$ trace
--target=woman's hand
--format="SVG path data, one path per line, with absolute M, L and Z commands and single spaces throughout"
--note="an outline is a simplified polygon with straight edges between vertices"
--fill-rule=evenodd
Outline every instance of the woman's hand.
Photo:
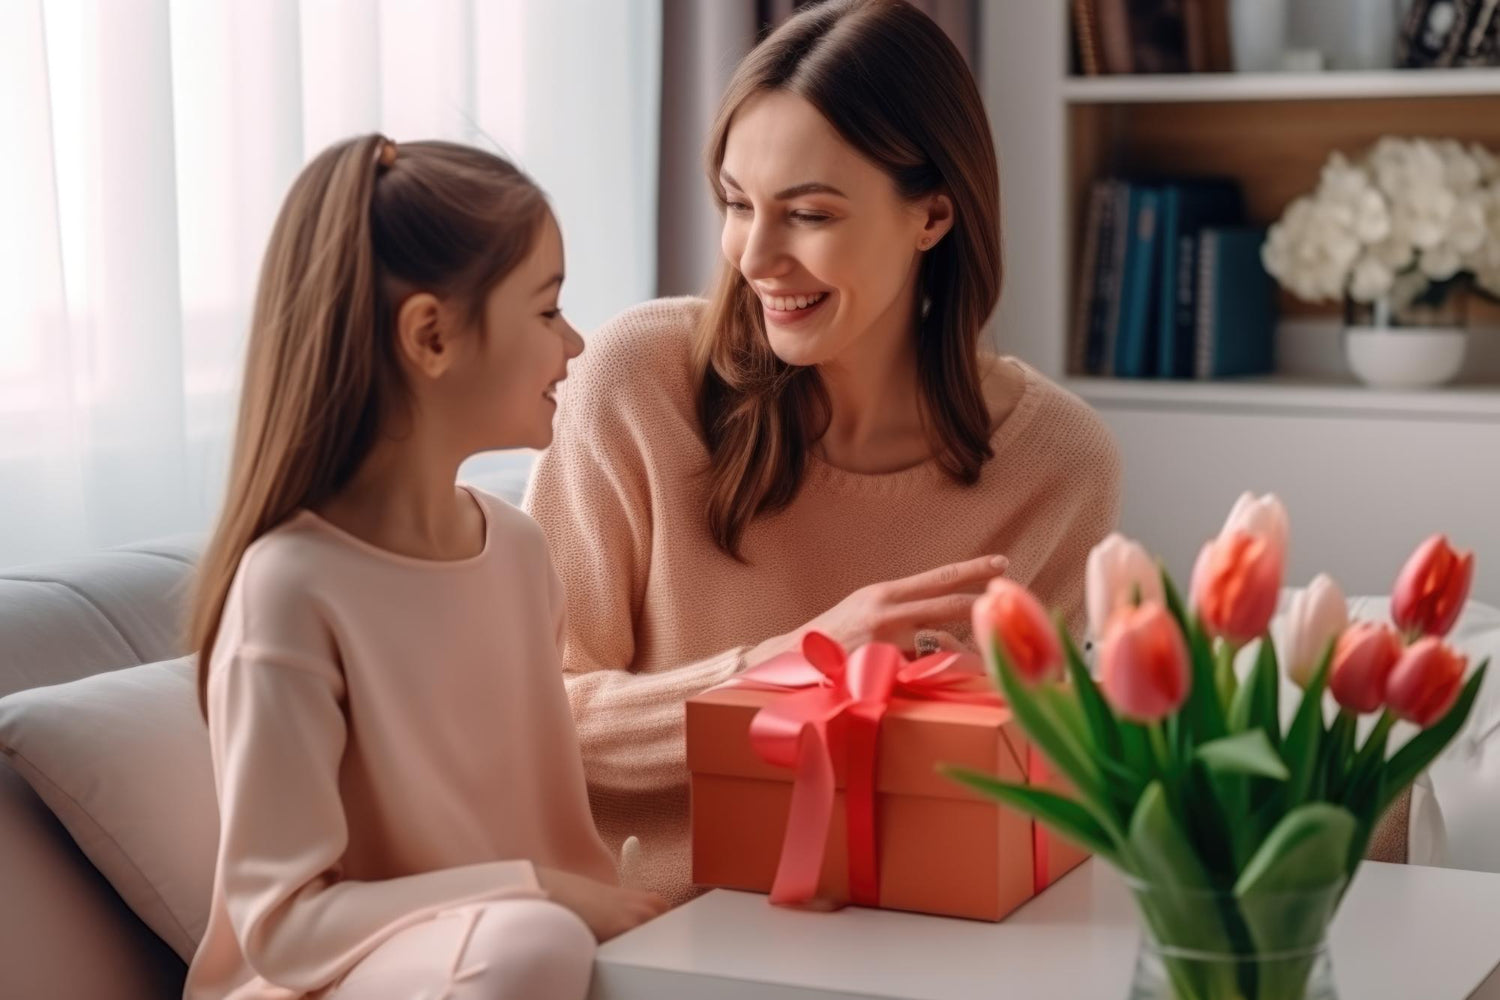
M 945 624 L 968 622 L 974 603 L 989 580 L 1004 573 L 1009 563 L 1005 557 L 996 555 L 946 565 L 901 579 L 873 584 L 855 591 L 837 605 L 794 632 L 768 639 L 747 654 L 747 663 L 756 664 L 784 652 L 797 649 L 805 632 L 818 630 L 850 650 L 874 641 L 891 643 L 909 652 L 915 648 L 917 632 L 928 633 Z M 941 649 L 958 643 L 950 638 L 938 641 Z
M 569 872 L 537 866 L 536 872 L 539 885 L 551 900 L 571 910 L 581 918 L 601 943 L 621 934 L 666 912 L 669 907 L 663 899 L 655 893 L 612 885 Z

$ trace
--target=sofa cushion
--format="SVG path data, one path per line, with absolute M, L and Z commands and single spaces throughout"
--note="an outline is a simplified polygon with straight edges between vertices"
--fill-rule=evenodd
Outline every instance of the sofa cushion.
M 185 658 L 105 673 L 69 683 L 26 691 L 0 699 L 0 750 L 64 825 L 77 844 L 135 913 L 185 960 L 190 959 L 207 925 L 218 835 L 218 818 L 206 727 L 197 709 L 193 659 Z

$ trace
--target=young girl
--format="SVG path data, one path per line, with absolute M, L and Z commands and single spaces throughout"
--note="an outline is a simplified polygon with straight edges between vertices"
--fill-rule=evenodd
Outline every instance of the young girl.
M 564 599 L 538 526 L 502 501 L 454 482 L 461 461 L 478 451 L 549 444 L 556 386 L 584 345 L 556 304 L 564 275 L 560 232 L 538 187 L 508 162 L 474 149 L 434 141 L 401 145 L 373 135 L 334 146 L 308 165 L 293 186 L 272 233 L 258 289 L 228 499 L 202 568 L 192 627 L 218 791 L 222 825 L 210 922 L 186 983 L 187 998 L 580 998 L 587 992 L 595 944 L 663 911 L 659 897 L 619 887 L 612 859 L 593 826 L 560 666 Z

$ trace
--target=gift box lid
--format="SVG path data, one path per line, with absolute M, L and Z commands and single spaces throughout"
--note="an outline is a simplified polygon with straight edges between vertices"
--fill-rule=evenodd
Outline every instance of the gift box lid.
M 876 762 L 876 790 L 881 793 L 956 799 L 979 799 L 974 792 L 938 772 L 939 764 L 958 765 L 1017 782 L 1026 780 L 1028 745 L 1009 708 L 948 702 L 894 699 L 880 724 Z M 769 764 L 758 756 L 749 739 L 750 724 L 758 710 L 785 693 L 720 687 L 691 698 L 686 705 L 687 766 L 692 773 L 784 782 L 791 782 L 794 771 Z M 838 788 L 846 786 L 846 741 L 839 737 L 847 721 L 839 717 L 830 724 L 830 743 Z

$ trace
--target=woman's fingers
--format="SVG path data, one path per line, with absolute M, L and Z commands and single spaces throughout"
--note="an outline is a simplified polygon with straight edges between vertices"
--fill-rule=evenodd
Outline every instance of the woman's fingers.
M 1003 574 L 1008 566 L 1008 559 L 997 554 L 945 565 L 891 582 L 886 586 L 891 602 L 908 602 L 950 594 L 955 591 L 972 589 L 975 584 L 983 584 L 993 577 Z
M 906 628 L 923 628 L 965 622 L 971 617 L 973 604 L 982 594 L 966 593 L 950 594 L 902 603 L 890 608 L 885 615 L 885 625 Z

